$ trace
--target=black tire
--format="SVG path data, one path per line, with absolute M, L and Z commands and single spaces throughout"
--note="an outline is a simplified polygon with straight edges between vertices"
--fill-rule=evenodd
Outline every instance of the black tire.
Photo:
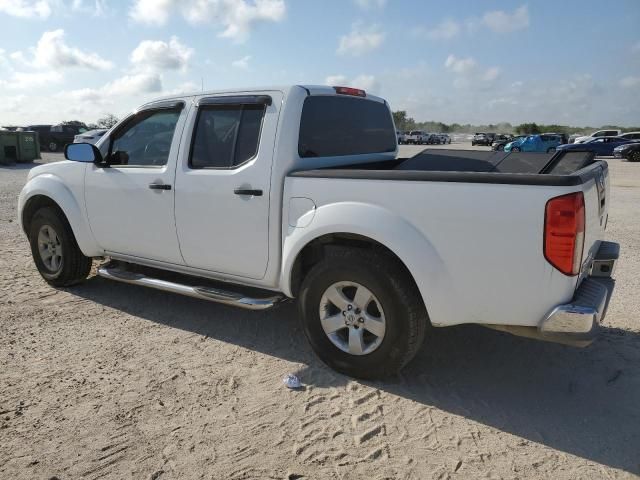
M 59 146 L 57 141 L 55 140 L 50 140 L 50 141 L 47 145 L 48 150 L 51 152 L 55 152 L 58 150 Z
M 629 156 L 628 161 L 635 162 L 640 162 L 640 151 L 634 151 L 636 152 L 632 152 Z
M 428 316 L 417 287 L 405 269 L 388 255 L 371 250 L 352 248 L 329 247 L 323 260 L 316 264 L 306 276 L 302 284 L 299 297 L 299 311 L 304 331 L 312 347 L 321 360 L 338 372 L 361 379 L 378 379 L 394 375 L 413 358 L 422 345 L 429 322 Z M 340 349 L 330 341 L 321 324 L 319 311 L 323 294 L 332 284 L 342 281 L 356 282 L 370 290 L 379 301 L 385 316 L 386 330 L 379 346 L 370 353 L 363 355 L 354 355 Z
M 497 150 L 500 151 L 504 151 L 504 145 L 501 144 L 497 146 Z
M 472 141 L 471 144 L 473 146 L 475 146 L 475 142 Z
M 41 276 L 51 285 L 55 287 L 67 287 L 79 283 L 88 277 L 92 265 L 92 259 L 84 255 L 79 248 L 74 235 L 66 218 L 56 208 L 46 207 L 37 211 L 32 218 L 29 231 L 29 240 L 34 261 Z M 49 226 L 57 235 L 62 252 L 61 266 L 55 270 L 48 267 L 45 263 L 39 251 L 38 238 L 42 226 Z
M 554 153 L 556 152 L 556 148 L 555 147 L 551 147 L 547 149 L 547 153 Z
M 512 147 L 511 151 L 514 152 L 519 152 L 521 151 L 520 147 Z

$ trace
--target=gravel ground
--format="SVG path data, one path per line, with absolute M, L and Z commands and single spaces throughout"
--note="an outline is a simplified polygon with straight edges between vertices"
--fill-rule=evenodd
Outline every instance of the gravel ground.
M 611 160 L 612 190 L 608 236 L 622 245 L 615 292 L 601 339 L 584 350 L 522 339 L 470 325 L 436 330 L 430 343 L 394 382 L 359 382 L 332 372 L 314 357 L 298 324 L 294 304 L 263 313 L 253 313 L 92 277 L 79 287 L 54 291 L 37 275 L 26 241 L 15 222 L 17 198 L 30 166 L 0 167 L 0 479 L 131 479 L 382 478 L 636 478 L 640 470 L 640 329 L 638 325 L 640 272 L 640 165 Z M 288 372 L 297 373 L 307 387 L 300 392 L 284 389 L 281 379 Z M 45 155 L 44 162 L 61 158 L 57 155 Z M 402 154 L 415 150 L 404 146 Z

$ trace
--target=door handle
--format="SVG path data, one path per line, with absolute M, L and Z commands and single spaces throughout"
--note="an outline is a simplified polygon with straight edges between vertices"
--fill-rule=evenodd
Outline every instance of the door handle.
M 237 188 L 233 191 L 236 195 L 257 196 L 262 196 L 264 192 L 260 189 L 247 189 Z
M 149 183 L 149 188 L 153 190 L 171 190 L 172 186 L 168 184 L 151 183 L 150 185 Z

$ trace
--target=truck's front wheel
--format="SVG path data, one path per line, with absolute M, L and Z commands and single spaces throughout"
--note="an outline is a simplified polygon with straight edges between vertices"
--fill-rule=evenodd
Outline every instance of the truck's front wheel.
M 51 285 L 57 287 L 65 287 L 78 283 L 86 278 L 91 270 L 92 259 L 83 255 L 78 246 L 73 233 L 66 219 L 58 210 L 50 207 L 46 207 L 36 211 L 30 223 L 29 238 L 33 259 L 42 277 Z
M 335 248 L 328 250 L 327 256 L 312 268 L 301 286 L 299 307 L 305 332 L 314 350 L 323 361 L 337 371 L 357 378 L 370 379 L 382 378 L 396 373 L 412 359 L 422 344 L 428 323 L 427 313 L 415 284 L 408 274 L 395 260 L 384 254 L 362 249 Z

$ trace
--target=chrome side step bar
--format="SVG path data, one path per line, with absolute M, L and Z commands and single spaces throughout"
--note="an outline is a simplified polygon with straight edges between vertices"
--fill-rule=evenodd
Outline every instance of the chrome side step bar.
M 191 286 L 150 277 L 141 274 L 105 265 L 98 268 L 97 273 L 101 277 L 125 283 L 148 287 L 163 291 L 171 292 L 183 295 L 251 310 L 263 310 L 268 309 L 285 299 L 282 295 L 273 294 L 275 295 L 262 298 L 251 298 L 239 293 L 208 287 Z

